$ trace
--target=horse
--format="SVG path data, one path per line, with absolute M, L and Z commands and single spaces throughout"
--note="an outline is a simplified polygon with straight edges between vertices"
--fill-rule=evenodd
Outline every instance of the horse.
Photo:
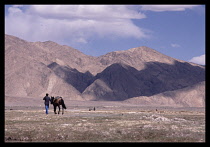
M 59 109 L 58 114 L 60 113 L 60 105 L 62 105 L 62 116 L 64 113 L 64 109 L 66 109 L 66 106 L 65 106 L 63 98 L 59 96 L 55 97 L 55 98 L 51 96 L 51 104 L 53 104 L 54 108 L 54 113 L 57 114 L 56 111 L 56 109 L 57 105 Z

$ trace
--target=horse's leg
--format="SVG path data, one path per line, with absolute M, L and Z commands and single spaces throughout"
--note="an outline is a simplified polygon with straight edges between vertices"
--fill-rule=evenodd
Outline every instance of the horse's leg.
M 56 111 L 56 106 L 54 104 L 54 113 L 57 114 Z
M 62 116 L 64 113 L 64 108 L 62 106 Z
M 58 105 L 59 110 L 58 113 L 59 115 L 60 111 L 60 105 Z

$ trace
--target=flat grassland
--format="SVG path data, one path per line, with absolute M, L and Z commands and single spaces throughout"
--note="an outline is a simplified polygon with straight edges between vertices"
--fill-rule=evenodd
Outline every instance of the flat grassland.
M 67 108 L 64 113 L 64 115 L 60 114 L 54 114 L 52 105 L 50 106 L 49 115 L 45 114 L 44 106 L 5 106 L 5 142 L 205 142 L 205 108 L 183 108 L 139 106 L 126 104 L 119 102 L 100 102 L 92 101 L 84 102 L 70 101 L 66 104 Z M 95 107 L 95 111 L 91 110 L 93 107 Z

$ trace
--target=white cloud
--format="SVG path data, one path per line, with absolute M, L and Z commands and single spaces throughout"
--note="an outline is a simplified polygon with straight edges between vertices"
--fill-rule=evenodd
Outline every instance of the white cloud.
M 199 6 L 197 5 L 142 5 L 141 8 L 141 10 L 146 10 L 158 12 L 169 11 L 185 11 L 187 9 L 194 9 L 192 8 Z
M 174 48 L 177 48 L 181 46 L 178 44 L 173 43 L 170 45 Z
M 120 5 L 33 5 L 31 6 L 30 6 L 29 10 L 31 13 L 35 13 L 43 17 L 45 17 L 49 18 L 50 17 L 58 19 L 59 18 L 64 19 L 62 18 L 72 19 L 72 17 L 75 18 L 97 19 L 114 19 L 112 18 L 121 19 L 141 19 L 146 17 L 144 14 L 138 13 L 134 10 L 130 9 L 129 8 L 128 6 Z M 49 10 L 50 8 L 50 12 Z
M 139 39 L 149 37 L 143 29 L 138 27 L 133 23 L 131 19 L 142 19 L 146 17 L 143 13 L 139 13 L 130 6 L 118 5 L 81 5 L 36 5 L 24 6 L 24 10 L 19 6 L 16 5 L 8 8 L 8 13 L 5 17 L 5 33 L 17 36 L 30 41 L 39 41 L 50 40 L 59 42 L 65 40 L 69 43 L 69 42 L 73 41 L 81 43 L 87 43 L 88 38 L 93 37 L 115 37 L 119 38 L 124 37 L 131 37 Z
M 193 58 L 188 61 L 191 62 L 198 64 L 205 65 L 205 54 L 200 56 L 194 57 Z

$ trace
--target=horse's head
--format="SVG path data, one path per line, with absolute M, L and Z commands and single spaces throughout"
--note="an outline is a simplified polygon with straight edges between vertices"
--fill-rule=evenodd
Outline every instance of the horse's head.
M 55 98 L 51 96 L 51 104 L 53 104 L 54 99 Z

